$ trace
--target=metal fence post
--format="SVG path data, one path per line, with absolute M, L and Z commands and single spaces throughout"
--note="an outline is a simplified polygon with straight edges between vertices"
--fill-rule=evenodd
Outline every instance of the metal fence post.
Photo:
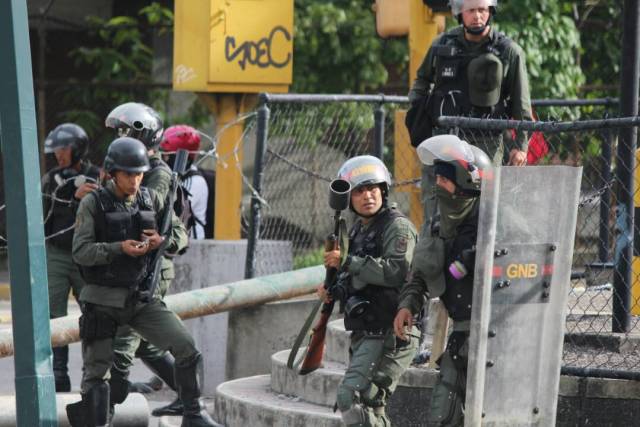
M 378 105 L 378 106 L 374 112 L 374 144 L 372 152 L 372 155 L 382 160 L 383 160 L 384 148 L 385 126 L 385 118 L 386 112 L 382 103 Z
M 52 427 L 57 426 L 55 390 L 52 371 L 47 276 L 38 152 L 36 119 L 28 25 L 27 2 L 23 0 L 0 0 L 0 52 L 4 52 L 0 68 L 0 136 L 4 166 L 4 182 L 6 190 L 6 204 L 12 313 L 15 356 L 16 426 L 29 426 Z
M 251 213 L 247 246 L 247 251 L 245 269 L 245 278 L 247 279 L 255 277 L 257 244 L 259 237 L 261 217 L 261 195 L 264 172 L 264 162 L 266 154 L 267 145 L 270 110 L 268 106 L 268 97 L 263 94 L 260 98 L 260 105 L 257 111 L 257 121 L 256 148 L 254 165 L 253 186 L 253 194 L 251 200 Z
M 625 238 L 617 240 L 623 243 L 621 248 L 616 248 L 618 256 L 615 262 L 612 332 L 629 332 L 630 323 L 632 269 L 634 222 L 634 177 L 635 153 L 637 142 L 637 127 L 628 127 L 621 130 L 618 146 L 617 163 L 618 200 L 620 210 L 625 217 L 619 219 L 622 227 L 621 233 Z M 640 29 L 638 28 L 640 12 L 640 0 L 625 0 L 623 8 L 624 23 L 623 27 L 621 86 L 620 107 L 622 116 L 630 117 L 638 115 L 638 98 L 640 66 L 638 50 L 640 46 Z
M 611 207 L 611 182 L 612 176 L 611 172 L 612 156 L 612 146 L 613 132 L 611 129 L 607 129 L 604 134 L 604 139 L 601 148 L 601 183 L 603 191 L 600 196 L 600 203 L 599 242 L 598 249 L 599 261 L 603 263 L 609 261 L 610 247 L 610 242 L 609 222 Z M 606 112 L 604 119 L 608 118 L 608 112 Z

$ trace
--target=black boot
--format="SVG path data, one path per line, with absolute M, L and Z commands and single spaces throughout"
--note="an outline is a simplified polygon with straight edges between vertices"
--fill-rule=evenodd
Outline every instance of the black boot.
M 175 359 L 170 353 L 165 352 L 163 356 L 159 358 L 149 359 L 142 359 L 144 364 L 155 374 L 160 378 L 174 391 L 178 391 L 175 378 Z M 161 416 L 170 415 L 168 416 L 182 415 L 184 409 L 181 401 L 179 398 L 165 406 L 157 408 L 152 412 L 152 416 Z
M 53 371 L 54 375 L 56 392 L 67 392 L 71 391 L 70 379 L 68 375 L 68 360 L 69 346 L 64 346 L 62 347 L 56 347 L 52 348 L 53 356 Z
M 151 412 L 151 415 L 156 417 L 167 416 L 178 416 L 182 415 L 184 411 L 184 407 L 180 398 L 178 397 L 173 401 L 165 406 L 159 407 L 155 409 Z
M 66 410 L 68 419 L 72 427 L 106 427 L 110 426 L 112 415 L 110 411 L 109 398 L 109 383 L 103 383 L 94 386 L 86 393 L 82 395 L 82 401 L 67 405 Z
M 175 365 L 175 381 L 178 387 L 178 393 L 184 407 L 184 411 L 182 420 L 181 427 L 222 427 L 222 425 L 215 422 L 209 415 L 204 408 L 200 400 L 200 387 L 198 377 L 198 368 L 201 362 L 201 356 L 199 355 L 190 363 L 183 366 Z

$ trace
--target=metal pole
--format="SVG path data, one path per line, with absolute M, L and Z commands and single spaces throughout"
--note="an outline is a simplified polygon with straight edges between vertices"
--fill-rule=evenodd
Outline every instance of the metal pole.
M 270 112 L 267 102 L 263 99 L 257 113 L 257 125 L 256 146 L 253 181 L 253 193 L 251 201 L 251 217 L 250 221 L 245 269 L 245 278 L 248 279 L 255 277 L 257 244 L 259 237 L 262 205 L 261 196 L 264 173 L 264 162 L 266 155 Z
M 6 191 L 6 203 L 11 292 L 11 303 L 14 329 L 16 408 L 18 426 L 57 426 L 54 382 L 52 373 L 47 278 L 40 182 L 37 132 L 26 0 L 0 0 L 0 50 L 3 54 L 3 60 L 0 65 L 0 140 L 4 161 L 4 183 L 11 186 L 11 191 Z
M 379 104 L 379 105 L 374 112 L 374 144 L 373 148 L 372 155 L 382 160 L 383 160 L 384 147 L 385 127 L 385 117 L 386 113 L 383 104 Z
M 318 285 L 323 282 L 326 270 L 322 265 L 220 285 L 212 286 L 167 296 L 164 300 L 167 306 L 182 319 L 189 319 L 257 305 L 275 301 L 281 301 L 313 293 Z M 64 346 L 79 341 L 78 320 L 78 315 L 72 315 L 51 320 L 51 342 L 54 347 Z M 11 329 L 0 330 L 0 358 L 14 355 L 14 342 Z
M 603 190 L 600 196 L 600 212 L 599 235 L 599 243 L 598 247 L 599 259 L 602 263 L 609 261 L 609 254 L 610 250 L 609 243 L 610 238 L 609 227 L 609 220 L 611 208 L 611 182 L 612 176 L 611 172 L 612 154 L 612 147 L 613 131 L 609 129 L 605 131 L 603 143 L 601 149 L 601 183 Z M 605 118 L 609 117 L 607 112 Z
M 621 232 L 625 238 L 617 240 L 622 243 L 622 248 L 616 248 L 619 254 L 615 264 L 612 330 L 614 332 L 628 332 L 630 324 L 631 293 L 632 273 L 631 265 L 633 253 L 634 213 L 634 181 L 635 153 L 637 142 L 637 130 L 634 126 L 621 129 L 617 157 L 616 179 L 619 184 L 617 201 L 619 205 L 618 211 L 625 217 L 620 218 Z M 640 5 L 639 0 L 625 0 L 623 10 L 624 21 L 623 28 L 621 87 L 620 107 L 622 116 L 636 116 L 638 112 L 638 98 L 640 66 L 638 51 L 640 47 L 640 33 L 638 27 L 640 11 Z

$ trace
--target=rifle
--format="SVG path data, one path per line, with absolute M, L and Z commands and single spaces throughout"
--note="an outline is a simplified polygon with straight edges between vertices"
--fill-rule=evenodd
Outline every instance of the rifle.
M 150 302 L 156 291 L 161 273 L 161 261 L 169 241 L 173 212 L 173 208 L 176 198 L 176 191 L 179 184 L 179 176 L 185 172 L 188 156 L 188 151 L 183 149 L 177 150 L 172 172 L 171 181 L 169 190 L 164 208 L 164 213 L 159 231 L 164 238 L 161 244 L 156 250 L 150 266 L 149 272 L 143 281 L 139 291 L 139 297 L 142 302 Z
M 318 300 L 299 333 L 290 352 L 287 364 L 288 368 L 293 369 L 298 350 L 304 338 L 308 333 L 310 326 L 318 311 L 322 307 L 320 318 L 312 330 L 311 338 L 304 357 L 301 362 L 300 375 L 306 375 L 320 367 L 324 351 L 327 324 L 334 308 L 335 301 L 332 299 L 328 304 Z M 334 217 L 334 232 L 325 240 L 325 251 L 330 251 L 338 249 L 344 220 L 341 216 L 341 212 L 349 207 L 351 186 L 347 180 L 335 179 L 329 185 L 329 205 L 335 212 Z M 331 267 L 326 269 L 324 288 L 328 290 L 333 286 L 337 279 L 338 269 Z M 295 366 L 297 368 L 299 361 Z

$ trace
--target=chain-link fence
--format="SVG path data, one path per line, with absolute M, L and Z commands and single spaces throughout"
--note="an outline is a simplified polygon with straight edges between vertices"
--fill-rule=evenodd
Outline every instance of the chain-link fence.
M 382 158 L 394 177 L 390 198 L 420 226 L 421 208 L 419 182 L 420 170 L 413 148 L 403 149 L 393 142 L 406 137 L 400 109 L 408 107 L 405 97 L 366 96 L 336 96 L 268 95 L 262 97 L 256 120 L 251 123 L 247 135 L 257 136 L 257 151 L 253 185 L 255 190 L 251 208 L 247 273 L 252 276 L 257 264 L 270 261 L 255 254 L 255 239 L 287 240 L 292 246 L 295 267 L 320 264 L 324 237 L 332 230 L 332 212 L 327 204 L 328 184 L 344 161 L 356 155 L 371 154 Z M 621 225 L 616 219 L 622 209 L 615 203 L 613 170 L 619 163 L 615 155 L 620 127 L 638 126 L 634 121 L 607 118 L 618 108 L 616 100 L 555 100 L 533 101 L 539 122 L 533 123 L 464 119 L 446 124 L 463 139 L 480 144 L 499 135 L 506 140 L 515 136 L 515 130 L 530 127 L 529 163 L 583 166 L 583 175 L 573 260 L 564 355 L 565 372 L 586 373 L 617 377 L 640 377 L 640 358 L 636 355 L 639 342 L 633 337 L 638 328 L 640 280 L 623 280 L 627 292 L 619 293 L 614 286 L 614 250 Z M 633 289 L 631 303 L 622 303 L 629 288 Z M 628 324 L 622 333 L 613 333 L 621 324 Z M 627 317 L 631 322 L 619 322 L 616 316 Z

